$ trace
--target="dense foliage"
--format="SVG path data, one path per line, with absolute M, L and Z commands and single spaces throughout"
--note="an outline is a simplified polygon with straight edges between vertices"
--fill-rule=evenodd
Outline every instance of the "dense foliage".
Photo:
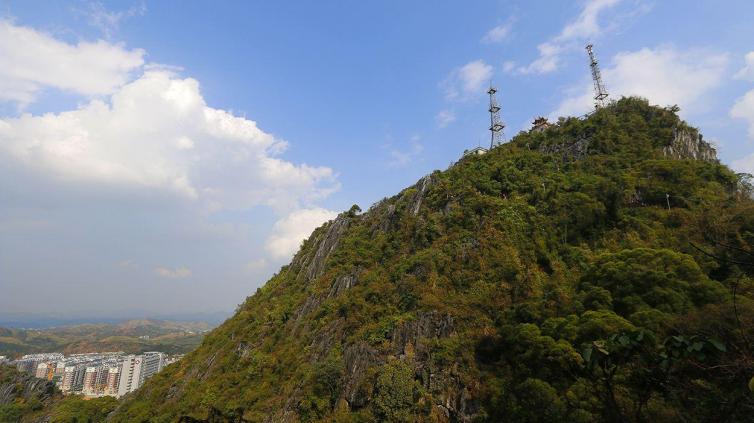
M 507 144 L 481 156 L 465 157 L 446 171 L 434 173 L 393 198 L 382 201 L 363 214 L 357 207 L 315 231 L 292 262 L 240 306 L 236 315 L 206 337 L 202 345 L 178 364 L 155 376 L 112 415 L 115 421 L 302 421 L 619 421 L 750 421 L 754 408 L 752 392 L 754 321 L 752 273 L 754 269 L 754 205 L 748 180 L 718 163 L 666 157 L 661 150 L 672 143 L 676 131 L 691 131 L 672 109 L 654 108 L 641 99 L 623 99 L 585 119 L 563 119 L 544 132 L 521 133 Z

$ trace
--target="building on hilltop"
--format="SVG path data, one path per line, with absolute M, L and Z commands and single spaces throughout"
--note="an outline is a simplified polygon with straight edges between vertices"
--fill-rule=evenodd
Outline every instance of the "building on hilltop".
M 540 116 L 539 115 L 532 123 L 532 127 L 529 132 L 539 133 L 537 132 L 543 132 L 548 128 L 552 126 L 553 125 L 549 123 L 547 118 Z
M 465 150 L 463 154 L 463 157 L 468 156 L 478 155 L 482 155 L 488 152 L 486 148 L 479 146 L 469 150 Z

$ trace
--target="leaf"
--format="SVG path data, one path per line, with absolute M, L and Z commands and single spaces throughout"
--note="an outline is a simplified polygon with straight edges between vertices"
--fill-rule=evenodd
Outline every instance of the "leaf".
M 719 351 L 723 352 L 727 351 L 727 350 L 724 344 L 717 340 L 712 338 L 707 341 Z

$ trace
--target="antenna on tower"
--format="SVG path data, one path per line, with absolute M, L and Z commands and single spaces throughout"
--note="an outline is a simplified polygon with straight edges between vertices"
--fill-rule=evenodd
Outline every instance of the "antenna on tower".
M 600 108 L 605 106 L 605 99 L 609 96 L 602 80 L 597 60 L 594 54 L 592 44 L 589 44 L 585 47 L 589 57 L 591 71 L 594 87 L 594 92 L 595 108 Z
M 488 91 L 490 98 L 489 106 L 490 118 L 490 126 L 491 136 L 490 149 L 504 142 L 504 131 L 505 125 L 502 120 L 499 113 L 501 109 L 498 104 L 496 98 L 496 94 L 497 90 L 490 83 L 490 87 Z

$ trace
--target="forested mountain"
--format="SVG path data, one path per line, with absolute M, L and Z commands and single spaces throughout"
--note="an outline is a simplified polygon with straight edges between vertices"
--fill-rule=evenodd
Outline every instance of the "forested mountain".
M 380 201 L 364 213 L 356 206 L 314 231 L 293 259 L 239 307 L 235 315 L 205 337 L 199 348 L 154 377 L 109 416 L 115 422 L 227 421 L 282 422 L 336 421 L 515 422 L 749 421 L 754 412 L 752 342 L 754 338 L 754 304 L 751 278 L 754 264 L 754 205 L 748 175 L 738 175 L 716 161 L 714 150 L 670 108 L 657 108 L 638 98 L 625 98 L 584 118 L 565 118 L 545 130 L 522 133 L 484 155 L 468 155 L 445 171 L 436 171 L 394 197 Z

